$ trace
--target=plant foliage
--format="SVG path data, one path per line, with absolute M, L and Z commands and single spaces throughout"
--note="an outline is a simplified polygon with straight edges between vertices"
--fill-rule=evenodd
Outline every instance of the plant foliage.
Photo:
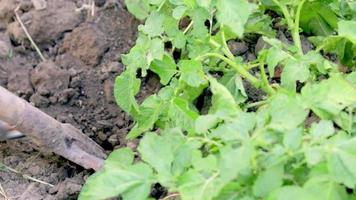
M 185 200 L 255 200 L 259 199 L 276 200 L 344 200 L 356 198 L 356 74 L 356 4 L 350 0 L 263 0 L 259 1 L 237 0 L 126 0 L 127 9 L 144 23 L 138 27 L 139 32 L 136 44 L 122 60 L 127 70 L 117 77 L 115 85 L 115 97 L 119 106 L 131 115 L 136 123 L 126 138 L 131 139 L 141 137 L 137 150 L 122 148 L 115 151 L 108 157 L 102 170 L 89 177 L 80 195 L 81 200 L 103 199 L 120 196 L 124 200 L 141 200 L 150 199 L 150 191 L 154 184 L 158 183 L 167 189 L 168 195 L 165 199 L 173 198 Z M 231 52 L 226 42 L 233 40 L 242 40 L 256 35 L 261 36 L 265 44 L 255 60 L 249 62 Z M 141 78 L 147 76 L 148 70 L 160 76 L 161 90 L 148 97 L 140 104 L 134 98 L 140 92 Z M 282 18 L 278 23 L 286 27 L 291 34 L 292 42 L 286 43 L 277 38 L 269 11 L 273 11 Z M 316 48 L 307 52 L 302 48 L 300 32 L 308 36 Z M 256 102 L 247 91 L 247 86 L 256 88 L 264 97 Z M 338 60 L 331 59 L 335 54 Z

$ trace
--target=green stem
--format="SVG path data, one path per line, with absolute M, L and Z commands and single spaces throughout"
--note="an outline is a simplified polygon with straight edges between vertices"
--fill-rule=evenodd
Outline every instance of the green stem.
M 270 94 L 270 95 L 274 93 L 275 91 L 269 84 L 269 83 L 265 70 L 264 66 L 264 62 L 262 61 L 260 61 L 260 70 L 262 81 L 264 85 L 264 86 L 266 89 L 268 94 Z
M 225 34 L 223 30 L 221 31 L 221 35 L 223 46 L 223 51 L 226 56 L 231 60 L 235 60 L 235 57 L 230 50 L 226 42 Z
M 243 77 L 249 81 L 254 87 L 259 88 L 260 88 L 261 84 L 260 80 L 259 80 L 248 72 L 244 67 L 238 64 L 226 57 L 222 55 L 215 53 L 207 53 L 203 55 L 196 58 L 196 60 L 199 60 L 204 58 L 205 57 L 214 57 L 218 58 L 222 60 L 228 64 L 233 68 Z
M 305 0 L 302 0 L 297 9 L 296 18 L 294 22 L 287 7 L 279 2 L 278 0 L 272 0 L 281 10 L 287 22 L 288 27 L 292 33 L 293 42 L 298 49 L 298 54 L 303 55 L 302 49 L 301 46 L 301 42 L 299 32 L 299 25 L 300 13 Z
M 298 51 L 300 55 L 304 55 L 303 54 L 301 43 L 299 32 L 299 26 L 301 10 L 306 0 L 302 0 L 299 4 L 296 13 L 295 18 L 293 31 L 292 36 L 295 44 L 298 48 Z
M 158 13 L 166 2 L 166 0 L 163 0 L 159 6 L 157 10 Z
M 251 103 L 246 105 L 246 108 L 250 108 L 257 107 L 264 105 L 269 102 L 265 101 L 259 101 L 257 102 Z

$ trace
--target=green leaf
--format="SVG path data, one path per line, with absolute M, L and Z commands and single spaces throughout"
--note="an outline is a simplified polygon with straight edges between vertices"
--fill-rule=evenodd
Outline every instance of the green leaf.
M 323 139 L 328 137 L 334 134 L 335 130 L 333 124 L 333 122 L 329 120 L 321 120 L 321 121 L 317 123 L 313 123 L 311 127 L 310 133 L 313 138 L 318 140 L 319 139 Z
M 132 14 L 137 18 L 141 20 L 145 19 L 149 14 L 150 8 L 149 4 L 147 0 L 125 0 L 125 4 L 127 7 L 128 11 Z
M 302 94 L 303 100 L 306 105 L 313 110 L 313 112 L 323 119 L 330 119 L 334 116 L 338 115 L 340 111 L 356 102 L 356 88 L 349 83 L 340 76 L 335 76 L 323 81 L 318 84 L 310 84 L 302 88 Z
M 181 19 L 184 15 L 187 9 L 185 6 L 177 6 L 177 7 L 173 9 L 173 11 L 172 16 L 176 19 L 178 20 Z
M 162 176 L 169 177 L 171 176 L 171 166 L 174 159 L 174 157 L 171 144 L 170 143 L 165 137 L 161 137 L 154 133 L 147 133 L 142 139 L 138 147 L 138 150 L 140 153 L 142 160 L 146 162 L 155 169 L 156 172 Z
M 181 176 L 179 177 L 178 182 L 178 189 L 182 199 L 187 200 L 210 200 L 216 195 L 217 195 L 222 185 L 217 182 L 218 174 L 213 174 L 207 177 L 204 176 L 193 169 L 191 169 L 185 173 Z
M 155 60 L 151 63 L 150 68 L 152 71 L 159 75 L 161 84 L 166 85 L 167 85 L 173 76 L 177 73 L 176 66 L 176 65 L 172 57 L 168 55 L 164 55 L 163 59 L 161 60 Z
M 236 115 L 240 110 L 240 109 L 237 105 L 234 98 L 226 87 L 221 84 L 214 78 L 210 77 L 209 79 L 211 90 L 213 94 L 212 101 L 212 105 L 208 113 L 212 113 L 224 115 Z
M 353 139 L 343 140 L 335 144 L 330 150 L 329 155 L 327 159 L 328 163 L 328 168 L 334 180 L 345 185 L 350 188 L 354 188 L 356 185 L 356 167 L 355 169 L 356 163 L 356 138 L 351 138 Z
M 142 70 L 142 76 L 146 76 L 146 71 L 149 67 L 150 63 L 155 59 L 161 60 L 163 58 L 164 52 L 164 45 L 162 40 L 157 38 L 151 39 L 146 36 L 142 34 L 140 34 L 136 42 L 135 48 L 134 46 L 127 55 L 123 55 L 122 60 L 125 65 L 127 65 L 127 68 L 134 71 L 141 68 Z
M 266 62 L 268 66 L 268 70 L 270 77 L 274 77 L 275 69 L 275 68 L 278 64 L 279 63 L 289 57 L 287 53 L 280 48 L 276 47 L 272 47 L 267 50 L 268 51 L 266 57 Z
M 300 25 L 304 32 L 315 35 L 321 35 L 325 36 L 327 35 L 331 35 L 333 32 L 337 27 L 337 17 L 336 15 L 324 2 L 320 1 L 314 1 L 312 2 L 306 1 L 301 11 L 300 20 Z
M 237 116 L 231 119 L 224 119 L 224 123 L 222 123 L 217 127 L 216 128 L 211 130 L 211 135 L 210 133 L 209 137 L 214 138 L 218 138 L 225 142 L 238 141 L 246 141 L 249 137 L 250 132 L 254 129 L 255 125 L 256 119 L 255 113 L 250 113 L 240 112 Z
M 220 24 L 229 27 L 238 37 L 242 37 L 242 36 L 244 32 L 244 27 L 253 9 L 252 5 L 246 0 L 220 0 L 218 1 L 217 2 L 217 19 Z
M 187 38 L 183 32 L 179 30 L 178 25 L 179 23 L 180 22 L 172 17 L 170 17 L 166 16 L 164 22 L 164 28 L 165 32 L 176 48 L 184 48 Z
M 273 129 L 281 131 L 290 130 L 295 128 L 299 125 L 303 123 L 308 114 L 308 109 L 304 108 L 302 101 L 299 96 L 291 93 L 285 92 L 279 92 L 274 96 L 273 96 L 269 105 L 268 111 L 271 117 L 269 127 L 273 128 Z
M 272 28 L 271 26 L 272 24 L 272 20 L 270 16 L 264 15 L 259 12 L 255 12 L 249 16 L 247 23 L 245 25 L 245 33 L 255 33 L 266 36 L 271 37 L 275 37 L 276 33 L 275 32 Z
M 356 21 L 349 21 L 341 20 L 339 21 L 338 22 L 338 35 L 348 38 L 352 43 L 356 45 L 356 31 L 355 29 L 356 25 Z
M 136 78 L 136 74 L 128 70 L 124 72 L 120 75 L 121 76 L 116 77 L 114 88 L 114 95 L 117 103 L 123 110 L 131 115 L 136 116 L 139 111 L 139 108 L 135 98 L 135 96 L 138 92 L 140 88 L 140 80 Z
M 231 182 L 223 187 L 218 196 L 213 199 L 216 200 L 241 200 L 240 197 L 240 196 L 237 191 L 240 191 L 238 190 L 242 188 L 241 187 L 238 183 L 234 182 Z
M 210 15 L 209 15 L 208 11 L 202 8 L 197 8 L 192 11 L 191 18 L 193 22 L 192 32 L 191 30 L 190 34 L 196 38 L 202 39 L 207 37 L 208 35 L 208 29 L 205 25 L 205 21 L 208 20 Z
M 182 98 L 178 97 L 177 97 L 172 100 L 168 113 L 168 114 L 170 118 L 173 122 L 174 126 L 176 126 L 180 127 L 189 132 L 194 132 L 195 122 L 199 115 L 196 111 L 191 108 L 191 106 L 188 101 Z
M 181 60 L 179 63 L 179 68 L 181 72 L 181 75 L 180 80 L 184 81 L 184 82 L 193 87 L 198 87 L 206 83 L 205 74 L 204 74 L 202 65 L 199 61 L 191 60 Z
M 318 200 L 320 199 L 316 197 L 310 193 L 306 190 L 297 186 L 285 186 L 280 188 L 268 196 L 267 200 L 287 200 L 285 199 L 292 200 Z
M 284 171 L 283 166 L 279 165 L 278 166 L 274 166 L 267 169 L 259 174 L 256 180 L 253 185 L 253 192 L 255 196 L 262 197 L 262 198 L 267 196 L 273 191 L 281 186 L 282 186 L 283 182 Z
M 323 200 L 343 200 L 348 199 L 346 191 L 340 184 L 336 183 L 329 179 L 329 177 L 320 175 L 322 176 L 319 176 L 313 177 L 306 182 L 303 187 L 307 191 L 315 196 L 318 196 L 318 199 Z
M 234 148 L 227 146 L 220 149 L 220 157 L 219 164 L 220 176 L 221 180 L 225 183 L 227 183 L 235 179 L 238 175 L 242 175 L 249 174 L 251 169 L 251 162 L 254 151 L 253 147 L 251 143 L 247 141 L 239 147 L 238 148 Z M 233 158 L 235 159 L 230 159 Z
M 148 17 L 144 25 L 140 25 L 138 28 L 138 30 L 143 32 L 149 36 L 150 37 L 160 36 L 163 32 L 164 31 L 163 27 L 163 23 L 164 17 L 163 15 L 156 12 L 152 12 Z
M 300 60 L 295 60 L 289 59 L 291 60 L 287 60 L 285 66 L 281 75 L 281 85 L 285 88 L 291 91 L 295 91 L 296 89 L 296 81 L 304 82 L 308 79 L 310 74 L 308 66 L 306 63 Z
M 245 91 L 245 90 L 241 77 L 233 71 L 234 72 L 229 72 L 224 74 L 223 76 L 219 81 L 220 83 L 226 87 L 234 98 L 237 104 L 242 103 L 247 99 L 247 95 Z
M 158 119 L 160 114 L 163 112 L 160 108 L 161 108 L 163 103 L 161 99 L 160 99 L 155 95 L 151 95 L 153 96 L 148 97 L 142 104 L 139 109 L 139 113 L 137 117 L 135 117 L 136 123 L 135 125 L 130 131 L 126 137 L 129 139 L 132 139 L 137 137 L 143 133 L 143 132 L 148 131 L 153 128 L 153 126 Z
M 287 148 L 295 150 L 299 148 L 302 143 L 302 134 L 303 132 L 301 128 L 298 128 L 287 131 L 284 135 L 283 142 L 283 143 Z
M 139 200 L 146 199 L 150 192 L 151 186 L 153 183 L 153 173 L 151 168 L 147 165 L 142 163 L 132 164 L 133 158 L 133 154 L 131 150 L 125 148 L 116 151 L 109 157 L 103 170 L 96 172 L 94 175 L 90 176 L 83 187 L 78 199 L 83 200 L 100 199 L 104 200 L 109 198 L 118 197 L 120 194 L 123 198 L 123 200 Z
M 122 168 L 126 168 L 130 166 L 133 163 L 134 159 L 134 155 L 131 149 L 126 147 L 127 148 L 123 148 L 113 151 L 108 157 L 105 161 L 105 163 L 104 167 L 109 169 L 111 168 L 115 168 L 119 167 Z

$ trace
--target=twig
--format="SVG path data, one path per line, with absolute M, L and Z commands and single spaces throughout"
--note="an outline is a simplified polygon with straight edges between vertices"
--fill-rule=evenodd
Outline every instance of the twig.
M 27 29 L 23 23 L 18 13 L 18 11 L 20 7 L 19 5 L 14 11 L 15 15 L 17 20 L 20 24 L 27 37 L 30 41 L 31 45 L 33 46 L 40 57 L 42 61 L 46 61 L 46 60 L 38 47 L 32 38 Z
M 23 174 L 20 172 L 10 167 L 5 165 L 2 163 L 0 163 L 0 167 L 4 167 L 5 169 L 9 171 L 17 174 L 22 176 L 24 178 L 38 183 L 50 186 L 50 187 L 54 187 L 55 186 L 51 184 L 41 180 L 37 179 L 25 174 Z
M 6 200 L 10 200 L 10 199 L 6 194 L 6 193 L 1 184 L 0 185 L 0 193 L 4 198 Z
M 162 199 L 159 200 L 167 200 L 173 197 L 176 197 L 181 195 L 178 193 L 174 193 L 172 194 L 171 194 L 167 196 Z

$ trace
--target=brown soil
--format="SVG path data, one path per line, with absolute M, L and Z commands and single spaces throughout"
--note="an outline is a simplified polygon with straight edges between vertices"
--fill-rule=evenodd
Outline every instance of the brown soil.
M 96 0 L 96 11 L 95 16 L 90 16 L 86 10 L 77 13 L 75 9 L 81 7 L 85 0 L 47 0 L 47 6 L 43 9 L 36 9 L 33 5 L 31 0 L 0 0 L 0 84 L 60 121 L 70 123 L 88 135 L 109 152 L 116 148 L 126 145 L 125 136 L 132 124 L 130 119 L 115 103 L 112 91 L 115 77 L 123 71 L 120 55 L 128 51 L 135 41 L 137 22 L 125 10 L 122 1 L 112 0 Z M 9 141 L 0 143 L 0 163 L 17 170 L 26 175 L 54 185 L 53 187 L 30 180 L 8 170 L 0 170 L 0 199 L 23 200 L 76 199 L 86 177 L 91 173 L 57 156 L 33 147 L 27 138 L 16 141 Z M 20 25 L 15 19 L 14 9 L 20 5 L 19 14 L 30 34 L 48 61 L 42 61 L 31 45 Z M 159 82 L 153 78 L 148 78 L 145 82 L 140 99 L 155 90 Z

